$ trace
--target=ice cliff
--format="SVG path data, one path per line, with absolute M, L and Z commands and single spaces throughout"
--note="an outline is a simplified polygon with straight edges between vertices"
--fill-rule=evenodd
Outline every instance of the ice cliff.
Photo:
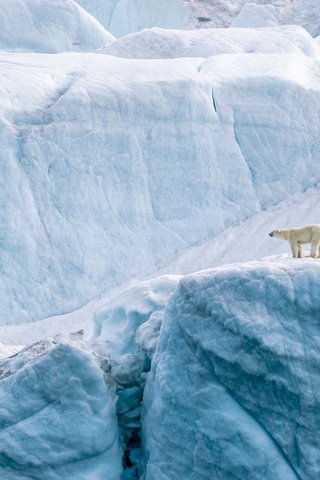
M 240 53 L 222 53 L 208 58 L 186 58 L 141 60 L 120 58 L 101 54 L 66 53 L 55 55 L 4 52 L 0 54 L 1 71 L 0 86 L 2 109 L 0 119 L 2 145 L 0 156 L 2 168 L 0 197 L 1 211 L 1 293 L 0 312 L 2 324 L 28 321 L 74 310 L 104 291 L 163 266 L 181 250 L 215 235 L 278 202 L 320 182 L 318 112 L 320 100 L 317 43 L 302 30 L 285 27 L 269 31 L 270 46 L 280 42 L 284 53 L 269 53 L 260 45 L 267 41 L 259 31 L 231 32 L 223 38 L 233 52 L 238 37 Z M 257 39 L 256 53 L 247 52 Z M 205 54 L 208 39 L 197 52 Z M 186 32 L 183 42 L 190 43 L 190 33 Z
M 320 341 L 319 330 L 319 311 L 320 266 L 316 261 L 306 260 L 298 261 L 289 260 L 232 265 L 186 277 L 180 283 L 167 308 L 157 349 L 152 364 L 144 395 L 143 434 L 145 480 L 210 480 L 215 479 L 232 480 L 248 478 L 255 480 L 315 480 L 320 474 L 318 431 L 320 427 L 319 382 Z

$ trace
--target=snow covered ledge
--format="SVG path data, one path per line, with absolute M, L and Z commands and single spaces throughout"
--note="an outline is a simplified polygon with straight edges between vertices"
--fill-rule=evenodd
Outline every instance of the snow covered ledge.
M 144 395 L 143 436 L 145 480 L 209 480 L 215 478 L 266 480 L 316 479 L 320 475 L 320 439 L 318 434 L 320 427 L 320 261 L 310 259 L 286 260 L 237 264 L 189 276 L 182 279 L 168 306 Z

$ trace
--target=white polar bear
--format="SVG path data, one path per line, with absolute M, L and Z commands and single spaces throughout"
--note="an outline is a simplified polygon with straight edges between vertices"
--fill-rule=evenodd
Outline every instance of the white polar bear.
M 297 227 L 275 230 L 268 234 L 271 235 L 269 236 L 287 240 L 290 244 L 292 252 L 294 258 L 303 258 L 303 249 L 302 244 L 311 244 L 311 257 L 315 258 L 319 258 L 320 236 L 320 224 L 312 224 L 302 227 Z

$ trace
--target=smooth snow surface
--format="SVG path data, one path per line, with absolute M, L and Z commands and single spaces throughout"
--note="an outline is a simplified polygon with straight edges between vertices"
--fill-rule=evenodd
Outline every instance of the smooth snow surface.
M 92 17 L 72 0 L 0 0 L 0 49 L 11 51 L 47 52 L 51 53 L 69 51 L 93 50 L 114 40 L 113 36 L 102 27 L 97 20 Z
M 146 480 L 201 480 L 217 478 L 232 480 L 242 478 L 271 480 L 316 479 L 319 473 L 319 440 L 316 433 L 320 428 L 319 406 L 319 311 L 320 265 L 317 260 L 305 259 L 231 265 L 184 278 L 169 302 L 145 391 L 143 425 Z
M 72 311 L 109 289 L 156 270 L 167 263 L 183 249 L 219 234 L 227 228 L 309 186 L 320 180 L 318 110 L 320 102 L 319 59 L 301 54 L 279 54 L 245 53 L 216 55 L 205 60 L 198 58 L 162 60 L 128 60 L 105 55 L 75 53 L 55 55 L 17 54 L 2 53 L 0 57 L 2 75 L 0 79 L 1 102 L 2 168 L 0 198 L 2 219 L 1 248 L 2 287 L 1 292 L 1 324 L 20 323 Z M 310 39 L 307 35 L 302 49 L 310 52 Z
M 34 344 L 11 358 L 0 362 L 0 396 L 1 400 L 0 421 L 0 440 L 1 444 L 0 465 L 0 478 L 7 480 L 22 480 L 26 479 L 43 480 L 92 480 L 97 479 L 120 480 L 122 468 L 122 452 L 120 446 L 119 433 L 115 410 L 115 401 L 113 392 L 106 387 L 102 371 L 93 357 L 79 342 L 54 339 Z
M 128 35 L 100 49 L 98 52 L 126 58 L 167 58 L 190 57 L 208 57 L 221 54 L 230 53 L 302 53 L 308 56 L 315 56 L 319 54 L 318 47 L 307 32 L 303 28 L 294 26 L 276 27 L 277 28 L 251 29 L 234 28 L 224 29 L 182 30 L 171 30 L 155 28 Z

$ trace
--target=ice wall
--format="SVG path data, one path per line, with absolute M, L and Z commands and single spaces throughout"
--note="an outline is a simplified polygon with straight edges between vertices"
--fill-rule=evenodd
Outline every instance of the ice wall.
M 318 77 L 319 59 L 301 54 L 220 54 L 207 59 L 131 60 L 96 54 L 76 54 L 44 55 L 3 53 L 0 57 L 2 75 L 0 79 L 1 105 L 1 214 L 1 290 L 0 315 L 2 324 L 29 321 L 73 310 L 108 289 L 156 269 L 165 264 L 182 249 L 214 235 L 298 191 L 303 190 L 320 179 L 318 114 L 320 95 Z
M 215 478 L 231 480 L 241 478 L 273 480 L 316 479 L 320 472 L 319 455 L 320 446 L 317 434 L 320 426 L 319 406 L 319 309 L 320 265 L 315 261 L 306 259 L 299 261 L 290 260 L 262 263 L 235 264 L 184 278 L 169 303 L 145 391 L 144 402 L 143 433 L 146 480 L 207 480 Z

